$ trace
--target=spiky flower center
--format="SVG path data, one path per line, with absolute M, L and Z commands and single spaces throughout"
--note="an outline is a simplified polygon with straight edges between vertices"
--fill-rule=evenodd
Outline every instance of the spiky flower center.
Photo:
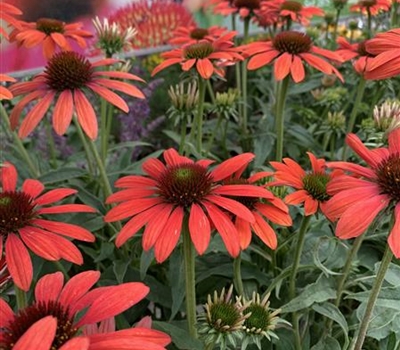
M 197 43 L 190 45 L 184 49 L 184 57 L 187 59 L 203 59 L 207 57 L 212 53 L 213 53 L 214 49 L 211 43 L 207 42 L 199 42 L 201 43 Z
M 320 202 L 326 201 L 331 198 L 327 193 L 326 189 L 327 185 L 330 180 L 330 176 L 326 174 L 311 173 L 304 176 L 302 180 L 303 180 L 303 185 L 305 190 L 316 200 Z
M 209 34 L 208 30 L 204 28 L 194 28 L 190 33 L 190 37 L 193 39 L 200 40 L 202 39 Z
M 305 53 L 310 51 L 312 46 L 312 42 L 311 38 L 307 35 L 299 32 L 293 31 L 286 31 L 277 34 L 274 38 L 272 42 L 274 48 L 282 53 L 286 53 L 295 54 Z
M 237 196 L 228 196 L 231 198 L 247 207 L 251 211 L 255 209 L 255 205 L 260 201 L 259 198 L 255 197 Z M 237 179 L 233 179 L 227 182 L 228 185 L 236 185 L 249 184 L 249 181 L 245 179 L 241 178 Z
M 357 51 L 360 56 L 372 56 L 366 49 L 366 41 L 363 41 L 358 44 L 358 46 Z
M 375 0 L 361 0 L 360 2 L 360 6 L 362 7 L 369 8 L 377 4 L 377 1 Z
M 69 51 L 64 51 L 54 55 L 48 62 L 45 70 L 46 82 L 52 90 L 60 92 L 67 90 L 79 89 L 85 87 L 87 83 L 91 81 L 94 70 L 90 62 L 83 56 L 75 52 Z
M 381 193 L 390 196 L 395 203 L 400 202 L 400 154 L 392 154 L 386 159 L 381 162 L 378 166 L 376 170 L 377 182 L 381 190 Z
M 212 186 L 212 179 L 206 168 L 197 164 L 191 163 L 186 163 L 175 166 L 168 167 L 168 169 L 160 176 L 159 183 L 159 194 L 167 201 L 182 207 L 189 207 L 194 203 L 200 202 L 210 191 Z
M 303 7 L 304 6 L 300 3 L 296 1 L 292 1 L 288 0 L 290 1 L 286 1 L 282 4 L 280 9 L 282 10 L 286 10 L 291 11 L 297 13 L 301 11 Z
M 33 202 L 33 198 L 24 192 L 10 191 L 6 191 L 1 193 L 0 194 L 0 235 L 3 236 L 12 233 L 17 233 L 19 229 L 28 225 L 30 221 L 36 216 L 35 205 Z
M 41 18 L 37 20 L 36 25 L 36 29 L 39 31 L 43 32 L 48 35 L 52 34 L 53 33 L 64 33 L 64 23 L 58 20 L 54 19 L 45 18 Z
M 260 0 L 234 0 L 233 3 L 234 7 L 241 8 L 246 8 L 252 10 L 259 9 L 260 7 Z
M 221 331 L 228 331 L 233 328 L 236 328 L 238 324 L 243 318 L 236 306 L 234 304 L 223 302 L 219 302 L 221 303 L 216 303 L 210 306 L 209 313 L 210 317 L 208 321 L 211 326 Z
M 270 315 L 268 311 L 262 305 L 256 304 L 252 304 L 246 308 L 243 312 L 244 315 L 251 314 L 244 322 L 243 327 L 246 332 L 258 334 L 269 329 L 270 323 Z
M 57 301 L 49 301 L 47 302 L 39 302 L 19 311 L 11 323 L 7 326 L 3 335 L 3 341 L 0 347 L 1 350 L 11 350 L 15 344 L 19 339 L 34 323 L 47 316 L 52 316 L 57 318 L 57 328 L 55 337 L 50 350 L 57 350 L 77 333 L 78 329 L 73 326 L 73 321 L 70 317 L 69 310 L 64 307 Z

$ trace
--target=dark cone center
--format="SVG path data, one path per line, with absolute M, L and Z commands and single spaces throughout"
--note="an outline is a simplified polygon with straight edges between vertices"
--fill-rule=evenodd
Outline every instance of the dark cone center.
M 79 89 L 85 87 L 87 83 L 91 81 L 93 72 L 93 68 L 90 62 L 83 56 L 75 52 L 69 51 L 65 51 L 56 54 L 49 60 L 45 70 L 45 72 L 47 83 L 51 88 L 53 90 L 60 92 L 67 90 Z
M 50 301 L 46 302 L 42 302 L 36 303 L 18 312 L 11 324 L 8 324 L 3 335 L 4 342 L 0 346 L 0 350 L 11 350 L 15 344 L 22 336 L 34 323 L 47 316 L 52 316 L 57 318 L 57 328 L 53 343 L 50 350 L 54 350 L 58 349 L 76 334 L 78 329 L 73 326 L 73 321 L 70 317 L 68 309 L 65 309 L 58 301 Z
M 188 163 L 170 167 L 160 176 L 159 183 L 159 194 L 167 201 L 182 207 L 189 207 L 194 203 L 198 203 L 210 192 L 212 185 L 211 177 L 206 168 L 202 166 L 192 163 Z
M 330 197 L 327 193 L 326 189 L 327 185 L 330 180 L 329 175 L 325 174 L 319 174 L 311 173 L 313 174 L 308 174 L 303 177 L 303 185 L 305 190 L 316 200 L 320 202 L 327 201 Z
M 28 225 L 31 220 L 35 217 L 35 206 L 33 203 L 33 198 L 27 194 L 23 192 L 9 191 L 4 192 L 0 193 L 0 235 L 4 236 L 10 233 L 17 233 L 19 229 L 24 227 Z
M 274 48 L 282 53 L 286 53 L 295 54 L 305 53 L 310 51 L 312 46 L 312 42 L 311 38 L 307 35 L 299 32 L 293 31 L 286 31 L 277 34 L 272 41 Z
M 255 10 L 260 8 L 260 0 L 234 0 L 233 3 L 234 6 L 238 8 L 246 8 L 251 10 Z
M 203 28 L 196 28 L 191 31 L 190 36 L 192 39 L 199 40 L 203 39 L 203 38 L 209 34 L 208 30 Z
M 214 49 L 211 43 L 205 42 L 200 42 L 202 43 L 197 43 L 187 46 L 184 50 L 184 57 L 187 59 L 203 59 L 209 56 L 214 50 Z
M 281 10 L 286 10 L 291 11 L 297 13 L 301 11 L 303 7 L 304 6 L 300 3 L 296 1 L 285 1 L 281 6 Z
M 390 156 L 386 159 L 380 163 L 376 170 L 377 178 L 377 182 L 379 185 L 382 194 L 389 195 L 392 199 L 396 203 L 400 201 L 400 159 L 399 154 L 395 154 Z
M 39 31 L 43 32 L 48 35 L 52 34 L 53 33 L 64 33 L 64 23 L 58 20 L 54 19 L 45 18 L 41 18 L 37 20 L 36 25 L 36 29 Z

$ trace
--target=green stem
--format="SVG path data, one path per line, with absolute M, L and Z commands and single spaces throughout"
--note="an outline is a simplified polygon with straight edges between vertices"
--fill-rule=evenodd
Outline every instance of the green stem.
M 300 263 L 301 255 L 303 248 L 305 240 L 305 236 L 311 219 L 311 215 L 309 216 L 304 216 L 301 225 L 297 238 L 294 260 L 292 267 L 289 283 L 289 294 L 290 300 L 294 299 L 296 295 L 296 277 L 298 268 Z M 292 312 L 292 323 L 294 328 L 295 342 L 296 350 L 302 350 L 301 339 L 299 325 L 299 318 L 297 312 Z
M 182 119 L 181 123 L 180 138 L 179 150 L 179 154 L 183 154 L 185 150 L 186 136 L 186 132 L 187 126 L 186 119 Z
M 336 43 L 337 31 L 339 21 L 340 17 L 341 9 L 337 9 L 335 20 L 333 32 L 333 38 L 332 36 L 333 43 L 333 47 L 334 47 Z
M 50 153 L 50 162 L 51 166 L 53 169 L 57 168 L 57 162 L 56 149 L 54 139 L 52 132 L 52 128 L 50 123 L 48 119 L 46 117 L 44 122 L 46 131 L 46 136 L 47 136 Z
M 276 118 L 275 122 L 276 130 L 276 135 L 277 139 L 276 144 L 276 155 L 275 160 L 279 162 L 282 161 L 283 155 L 284 128 L 284 112 L 286 100 L 287 93 L 289 84 L 289 76 L 287 76 L 279 83 L 277 91 L 276 106 Z
M 357 88 L 357 92 L 355 100 L 349 119 L 349 121 L 347 129 L 347 133 L 351 133 L 353 130 L 358 113 L 359 108 L 363 98 L 366 84 L 366 80 L 361 76 L 360 75 L 360 80 Z M 347 148 L 346 143 L 343 148 L 342 159 L 346 161 L 346 158 Z
M 16 299 L 17 309 L 20 310 L 24 309 L 27 305 L 27 300 L 26 293 L 14 284 L 14 287 Z
M 358 334 L 356 342 L 353 350 L 361 350 L 365 339 L 368 327 L 373 310 L 381 288 L 387 271 L 390 265 L 393 255 L 393 254 L 388 244 L 387 246 L 375 279 L 375 282 L 371 291 L 363 318 L 359 327 L 357 334 Z
M 195 125 L 194 125 L 196 132 L 196 151 L 200 154 L 201 154 L 202 148 L 202 128 L 203 120 L 204 108 L 205 94 L 206 86 L 205 82 L 201 76 L 199 74 L 198 80 L 199 96 L 199 100 L 197 112 L 195 120 Z
M 222 113 L 218 113 L 217 124 L 215 128 L 213 128 L 212 133 L 208 142 L 206 150 L 206 155 L 209 154 L 209 153 L 211 149 L 216 135 L 221 126 L 222 120 L 223 122 L 224 117 Z
M 351 248 L 348 253 L 346 261 L 341 275 L 338 281 L 336 298 L 334 304 L 337 308 L 339 306 L 341 301 L 344 290 L 345 282 L 346 282 L 351 270 L 352 264 L 361 246 L 364 236 L 365 235 L 360 235 L 355 239 Z M 327 330 L 326 334 L 331 334 L 332 330 L 333 320 L 329 318 L 326 329 Z
M 209 78 L 206 82 L 207 90 L 211 100 L 212 104 L 215 105 L 216 101 L 216 100 L 213 88 L 211 82 L 211 81 Z
M 101 98 L 100 113 L 100 133 L 101 155 L 101 159 L 104 165 L 107 157 L 108 141 L 108 127 L 109 121 L 107 120 L 108 114 L 108 104 L 106 100 L 102 99 Z
M 112 191 L 105 168 L 94 141 L 90 140 L 89 140 L 88 144 L 91 151 L 93 155 L 99 171 L 101 183 L 105 198 L 109 197 L 112 193 Z
M 13 139 L 13 142 L 22 157 L 28 166 L 29 170 L 31 174 L 34 178 L 38 178 L 40 176 L 40 172 L 36 166 L 33 162 L 31 157 L 28 153 L 23 144 L 21 140 L 18 136 L 16 132 L 11 130 L 10 122 L 6 111 L 2 103 L 0 103 L 0 112 L 1 118 L 6 126 L 7 129 L 10 130 L 11 135 Z
M 83 146 L 87 162 L 88 168 L 89 173 L 92 178 L 94 174 L 94 169 L 92 164 L 92 160 L 90 152 L 90 149 L 86 138 L 79 124 L 76 119 L 76 117 L 73 118 L 76 126 L 77 132 Z
M 372 17 L 371 12 L 369 7 L 367 7 L 367 39 L 370 39 L 372 36 Z
M 196 319 L 196 301 L 195 278 L 195 256 L 192 242 L 191 241 L 187 220 L 184 221 L 183 228 L 183 251 L 184 255 L 185 277 L 186 304 L 186 308 L 188 327 L 190 335 L 194 338 L 197 338 Z
M 241 254 L 239 253 L 238 257 L 234 259 L 234 266 L 233 264 L 234 270 L 234 282 L 235 288 L 239 296 L 246 297 L 244 294 L 244 290 L 242 277 L 241 272 Z
M 391 24 L 390 28 L 394 28 L 397 27 L 398 17 L 398 3 L 395 1 L 393 1 L 392 4 L 391 20 Z

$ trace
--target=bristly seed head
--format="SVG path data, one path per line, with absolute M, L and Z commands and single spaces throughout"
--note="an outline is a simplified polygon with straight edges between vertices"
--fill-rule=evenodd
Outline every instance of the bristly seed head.
M 302 180 L 303 180 L 303 185 L 305 190 L 316 200 L 320 202 L 324 202 L 331 198 L 327 193 L 326 189 L 327 185 L 330 180 L 330 176 L 327 174 L 323 174 L 311 173 L 304 176 Z
M 255 10 L 260 8 L 260 0 L 233 0 L 233 6 L 239 8 L 246 8 L 251 10 Z
M 305 53 L 310 51 L 312 46 L 312 42 L 311 38 L 307 35 L 299 32 L 293 31 L 286 31 L 277 34 L 274 38 L 272 42 L 274 48 L 282 53 L 286 53 L 295 54 Z
M 190 37 L 193 39 L 200 40 L 202 39 L 209 34 L 208 29 L 202 28 L 194 28 L 190 33 Z
M 301 11 L 303 7 L 303 6 L 300 2 L 288 0 L 289 1 L 286 1 L 282 4 L 280 9 L 282 10 L 286 10 L 291 11 L 297 13 Z
M 45 18 L 41 18 L 37 20 L 36 24 L 36 28 L 37 30 L 45 33 L 45 34 L 49 35 L 53 33 L 59 33 L 63 34 L 64 32 L 64 23 L 60 21 L 55 19 Z
M 75 52 L 69 51 L 64 51 L 56 54 L 49 60 L 45 70 L 46 80 L 47 84 L 54 90 L 60 92 L 67 90 L 79 89 L 85 87 L 87 83 L 91 81 L 94 70 L 90 62 L 83 56 Z
M 212 179 L 206 168 L 200 165 L 192 163 L 186 163 L 175 166 L 171 166 L 159 177 L 159 194 L 167 201 L 182 207 L 189 207 L 194 203 L 200 202 L 210 191 L 212 186 Z
M 212 53 L 213 53 L 214 49 L 211 43 L 207 42 L 200 42 L 187 46 L 184 50 L 184 57 L 187 59 L 203 59 L 207 57 Z
M 392 200 L 396 203 L 400 202 L 400 154 L 392 154 L 386 159 L 381 162 L 378 166 L 376 170 L 377 182 L 381 190 L 381 193 L 390 196 Z
M 15 344 L 19 339 L 34 323 L 47 316 L 52 316 L 57 318 L 57 328 L 53 343 L 50 350 L 57 350 L 77 333 L 78 329 L 73 326 L 73 321 L 70 317 L 69 310 L 65 308 L 57 301 L 49 301 L 47 302 L 39 302 L 19 311 L 9 325 L 7 325 L 3 334 L 3 341 L 0 347 L 1 350 L 11 350 Z
M 8 191 L 4 192 L 0 193 L 0 236 L 4 236 L 10 233 L 17 233 L 19 229 L 28 225 L 30 221 L 36 216 L 35 207 L 33 203 L 33 198 L 24 192 Z

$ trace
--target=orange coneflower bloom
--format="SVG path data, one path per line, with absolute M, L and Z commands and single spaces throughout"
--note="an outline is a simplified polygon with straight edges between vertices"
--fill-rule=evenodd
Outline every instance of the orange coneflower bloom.
M 334 196 L 326 203 L 326 210 L 328 218 L 333 221 L 338 220 L 336 234 L 339 238 L 346 239 L 353 238 L 363 234 L 368 227 L 381 211 L 388 211 L 394 213 L 395 221 L 388 238 L 389 245 L 396 258 L 400 258 L 400 187 L 399 183 L 400 173 L 400 129 L 396 129 L 388 135 L 389 146 L 372 150 L 368 149 L 355 134 L 347 134 L 346 142 L 360 158 L 364 160 L 367 166 L 360 165 L 347 162 L 330 162 L 327 166 L 347 171 L 356 176 L 343 175 L 336 178 L 328 185 L 328 193 Z
M 155 0 L 151 1 L 145 0 L 139 0 L 130 3 L 110 15 L 109 22 L 118 24 L 123 31 L 130 27 L 137 29 L 137 34 L 132 40 L 132 46 L 135 48 L 145 48 L 166 45 L 173 36 L 173 31 L 179 27 L 186 26 L 194 26 L 195 22 L 190 12 L 184 7 L 182 3 L 169 0 Z
M 203 159 L 195 162 L 188 158 L 180 155 L 172 148 L 164 152 L 164 157 L 166 164 L 157 159 L 149 159 L 143 165 L 143 170 L 150 177 L 140 176 L 127 176 L 116 181 L 115 186 L 124 189 L 108 197 L 107 203 L 119 203 L 106 214 L 105 221 L 110 222 L 121 220 L 132 217 L 117 235 L 116 244 L 119 247 L 146 225 L 142 239 L 143 249 L 148 250 L 154 246 L 156 260 L 161 263 L 168 258 L 179 241 L 183 220 L 187 217 L 191 239 L 198 253 L 203 255 L 209 244 L 211 233 L 211 224 L 219 232 L 230 255 L 236 257 L 241 249 L 237 230 L 226 212 L 236 215 L 246 221 L 254 222 L 254 216 L 249 209 L 239 202 L 228 197 L 252 197 L 272 199 L 273 195 L 263 188 L 249 184 L 238 184 L 226 185 L 219 182 L 246 166 L 255 156 L 248 152 L 225 161 L 211 171 L 207 168 L 213 161 Z
M 212 6 L 213 13 L 225 16 L 228 16 L 232 14 L 238 14 L 242 18 L 246 18 L 254 15 L 260 8 L 262 0 L 210 0 L 208 5 Z
M 4 21 L 8 23 L 14 27 L 19 29 L 21 28 L 20 21 L 19 21 L 13 17 L 16 15 L 20 15 L 23 13 L 18 8 L 10 4 L 3 2 L 2 2 L 0 6 L 0 21 Z M 0 35 L 3 35 L 8 41 L 9 37 L 7 31 L 1 25 L 0 28 Z
M 212 41 L 203 39 L 193 44 L 183 45 L 185 46 L 161 54 L 162 57 L 166 59 L 153 70 L 152 75 L 153 76 L 162 70 L 174 64 L 180 63 L 183 71 L 188 71 L 194 67 L 203 79 L 210 79 L 213 74 L 223 76 L 224 72 L 221 67 L 225 65 L 231 64 L 239 60 L 243 60 L 243 58 L 233 46 L 232 38 L 236 35 L 236 32 L 231 31 L 226 33 L 225 33 L 218 38 Z
M 96 68 L 111 65 L 119 61 L 112 59 L 105 59 L 92 63 L 80 54 L 70 51 L 56 53 L 49 61 L 43 73 L 34 77 L 32 81 L 16 83 L 10 89 L 14 96 L 27 95 L 19 101 L 11 112 L 10 119 L 12 128 L 16 128 L 19 122 L 19 118 L 26 105 L 34 100 L 41 99 L 28 113 L 21 124 L 18 135 L 23 138 L 33 131 L 36 126 L 45 115 L 51 104 L 56 100 L 52 120 L 55 132 L 60 135 L 64 134 L 71 122 L 74 110 L 76 111 L 77 119 L 83 130 L 91 139 L 96 139 L 98 132 L 98 124 L 94 109 L 86 97 L 87 91 L 90 90 L 125 112 L 129 112 L 129 107 L 122 98 L 109 89 L 114 89 L 135 97 L 144 98 L 143 94 L 136 86 L 110 78 L 117 78 L 144 81 L 140 78 L 130 73 L 107 70 L 96 71 Z
M 242 47 L 245 57 L 250 57 L 247 68 L 251 70 L 257 69 L 274 61 L 274 71 L 275 79 L 279 81 L 283 79 L 290 74 L 295 83 L 300 82 L 305 79 L 305 75 L 304 62 L 308 63 L 309 65 L 326 74 L 334 74 L 338 76 L 341 81 L 343 81 L 342 76 L 334 66 L 319 56 L 340 62 L 344 61 L 339 55 L 331 51 L 314 46 L 311 39 L 308 35 L 295 31 L 286 31 L 278 33 L 272 40 L 251 43 Z
M 391 4 L 392 3 L 388 0 L 360 0 L 355 4 L 351 6 L 350 7 L 350 11 L 355 12 L 361 12 L 366 15 L 369 11 L 369 13 L 374 16 L 381 12 L 385 12 L 390 10 Z
M 35 254 L 47 260 L 54 261 L 62 259 L 78 264 L 83 264 L 83 258 L 80 252 L 66 237 L 93 243 L 96 237 L 87 230 L 76 225 L 44 219 L 43 215 L 54 214 L 84 212 L 95 212 L 94 208 L 81 204 L 75 204 L 53 205 L 57 202 L 77 192 L 73 189 L 67 188 L 54 189 L 42 194 L 45 186 L 37 180 L 28 179 L 23 182 L 21 189 L 17 189 L 17 172 L 14 166 L 8 162 L 0 168 L 0 181 L 2 189 L 0 193 L 0 257 L 3 251 L 3 244 L 5 248 L 5 255 L 9 272 L 15 284 L 20 288 L 27 291 L 31 285 L 33 271 L 31 259 L 27 247 Z
M 350 44 L 344 37 L 340 37 L 336 40 L 339 46 L 335 53 L 339 54 L 345 62 L 354 59 L 353 66 L 357 73 L 363 76 L 368 68 L 370 63 L 375 55 L 371 54 L 366 50 L 366 46 L 369 40 L 362 41 L 362 42 Z
M 369 40 L 366 46 L 367 51 L 374 55 L 377 55 L 368 66 L 367 72 L 365 74 L 366 79 L 372 79 L 374 80 L 391 78 L 400 74 L 400 30 L 399 28 L 393 29 L 385 33 L 378 33 L 375 38 Z
M 342 174 L 341 170 L 330 173 L 326 172 L 326 163 L 324 159 L 318 159 L 311 153 L 307 151 L 311 164 L 312 170 L 308 172 L 302 169 L 301 166 L 290 158 L 284 158 L 283 163 L 277 162 L 269 162 L 276 171 L 274 174 L 275 181 L 270 185 L 289 186 L 296 190 L 285 197 L 284 202 L 290 205 L 296 205 L 304 203 L 305 216 L 313 215 L 320 209 L 323 214 L 326 214 L 326 206 L 327 200 L 331 197 L 327 192 L 327 185 L 334 178 Z
M 0 100 L 6 99 L 9 100 L 13 98 L 13 95 L 9 89 L 4 86 L 0 85 Z M 4 74 L 0 74 L 0 83 L 5 82 L 15 82 L 16 80 L 14 78 Z
M 88 31 L 82 30 L 83 23 L 75 23 L 67 24 L 59 20 L 47 18 L 41 18 L 34 22 L 29 23 L 20 21 L 21 28 L 15 30 L 11 33 L 10 38 L 11 41 L 15 41 L 19 44 L 27 48 L 30 48 L 42 44 L 43 54 L 46 59 L 50 59 L 54 54 L 58 48 L 64 51 L 68 51 L 72 50 L 69 40 L 75 41 L 80 47 L 84 48 L 87 46 L 85 38 L 91 38 L 92 34 Z
M 9 305 L 0 297 L 0 307 L 2 316 L 0 320 L 0 345 L 2 349 L 25 349 L 98 350 L 119 349 L 128 344 L 135 349 L 143 349 L 164 350 L 171 340 L 169 336 L 162 332 L 141 327 L 137 327 L 118 331 L 88 333 L 80 334 L 87 327 L 102 321 L 106 321 L 123 312 L 143 299 L 149 292 L 149 288 L 142 283 L 138 282 L 124 283 L 120 285 L 95 288 L 90 290 L 100 278 L 100 273 L 96 271 L 86 271 L 73 276 L 64 286 L 64 278 L 61 272 L 46 275 L 40 278 L 35 288 L 35 301 L 30 305 L 14 313 Z
M 295 22 L 299 23 L 303 25 L 307 25 L 310 23 L 310 19 L 314 16 L 324 16 L 324 12 L 321 8 L 317 7 L 309 6 L 305 6 L 299 2 L 292 0 L 272 0 L 270 1 L 263 1 L 260 12 L 259 11 L 259 16 L 279 17 L 282 25 L 288 22 Z
M 277 240 L 276 233 L 267 220 L 271 221 L 275 224 L 283 226 L 292 226 L 292 220 L 287 206 L 282 200 L 271 193 L 271 198 L 269 199 L 253 197 L 231 197 L 241 203 L 251 211 L 255 218 L 255 222 L 252 223 L 236 216 L 235 221 L 235 225 L 238 231 L 240 240 L 240 246 L 242 250 L 246 249 L 250 244 L 251 240 L 251 232 L 253 231 L 270 249 L 277 249 Z M 231 178 L 224 180 L 224 184 L 250 184 L 257 185 L 257 182 L 262 179 L 274 174 L 270 172 L 260 172 L 253 175 L 246 179 L 241 176 L 242 171 L 239 171 Z
M 173 36 L 168 43 L 172 45 L 177 45 L 192 44 L 196 43 L 201 40 L 205 39 L 206 40 L 212 41 L 219 38 L 222 34 L 228 31 L 226 28 L 218 26 L 212 26 L 208 28 L 201 28 L 194 25 L 190 26 L 184 26 L 179 27 L 173 32 Z

